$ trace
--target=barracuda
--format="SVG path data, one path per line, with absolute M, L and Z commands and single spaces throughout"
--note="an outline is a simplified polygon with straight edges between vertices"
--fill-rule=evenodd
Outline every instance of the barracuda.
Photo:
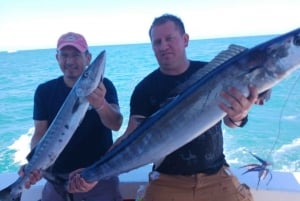
M 30 154 L 31 156 L 24 170 L 24 176 L 19 178 L 13 183 L 11 185 L 0 191 L 0 201 L 16 201 L 20 200 L 23 188 L 25 183 L 28 179 L 31 172 L 38 169 L 45 170 L 53 164 L 68 143 L 72 136 L 84 117 L 89 106 L 89 103 L 86 98 L 99 84 L 103 80 L 103 76 L 105 67 L 105 51 L 102 51 L 97 57 L 85 70 L 72 88 L 52 123 L 41 140 Z
M 108 152 L 98 161 L 91 166 L 87 168 L 81 173 L 81 177 L 90 182 L 129 171 L 147 164 L 155 162 L 163 158 L 170 153 L 189 142 L 203 133 L 223 118 L 226 114 L 218 107 L 218 103 L 225 102 L 220 95 L 221 91 L 227 89 L 231 86 L 237 87 L 245 96 L 249 96 L 248 85 L 255 85 L 260 93 L 261 93 L 271 88 L 297 69 L 300 63 L 300 29 L 297 29 L 249 49 L 233 45 L 219 55 L 205 67 L 197 72 L 184 84 L 177 89 L 181 93 L 154 114 L 148 118 L 127 137 Z

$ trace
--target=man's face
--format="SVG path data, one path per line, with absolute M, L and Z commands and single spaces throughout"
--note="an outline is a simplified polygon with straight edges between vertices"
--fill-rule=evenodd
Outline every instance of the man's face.
M 181 34 L 173 22 L 169 21 L 161 25 L 154 26 L 151 31 L 151 37 L 152 47 L 159 64 L 160 64 L 160 67 L 165 68 L 170 68 L 176 66 L 176 62 L 177 63 L 185 57 L 185 48 L 187 47 L 188 43 L 188 38 L 187 34 Z
M 79 50 L 72 46 L 66 46 L 59 50 L 56 56 L 57 60 L 62 71 L 65 77 L 69 79 L 76 80 L 78 79 L 84 70 L 87 65 L 89 65 L 90 59 L 90 58 L 89 54 L 83 53 L 79 51 Z

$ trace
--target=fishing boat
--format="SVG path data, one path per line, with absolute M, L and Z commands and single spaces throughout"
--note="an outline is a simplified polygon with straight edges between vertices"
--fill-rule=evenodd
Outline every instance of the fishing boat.
M 272 172 L 272 179 L 268 184 L 268 176 L 260 182 L 259 186 L 257 188 L 258 176 L 258 172 L 251 172 L 247 174 L 243 174 L 244 170 L 237 168 L 231 168 L 234 174 L 238 177 L 241 182 L 246 184 L 250 187 L 254 197 L 255 201 L 300 201 L 300 172 L 295 172 L 291 173 L 287 172 L 277 172 L 279 171 Z M 136 196 L 137 189 L 141 186 L 147 186 L 148 174 L 151 169 L 151 165 L 147 165 L 142 167 L 120 175 L 120 186 L 121 192 L 125 201 L 134 201 Z M 36 184 L 29 189 L 24 191 L 22 195 L 21 201 L 38 201 L 41 197 L 41 193 L 45 180 L 41 180 Z M 5 187 L 14 181 L 15 181 L 18 176 L 17 173 L 4 173 L 0 175 L 0 189 Z

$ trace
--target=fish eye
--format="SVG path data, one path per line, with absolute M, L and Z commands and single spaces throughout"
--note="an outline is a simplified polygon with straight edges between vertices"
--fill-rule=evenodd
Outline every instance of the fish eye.
M 300 46 L 300 35 L 298 35 L 294 37 L 293 41 L 294 45 L 299 46 Z
M 83 74 L 84 79 L 85 78 L 88 77 L 89 74 L 88 71 L 85 71 Z

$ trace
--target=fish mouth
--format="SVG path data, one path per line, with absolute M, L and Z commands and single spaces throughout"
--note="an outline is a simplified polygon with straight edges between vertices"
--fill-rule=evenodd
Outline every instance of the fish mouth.
M 300 46 L 300 34 L 298 34 L 298 35 L 294 37 L 293 42 L 294 45 L 296 46 Z

